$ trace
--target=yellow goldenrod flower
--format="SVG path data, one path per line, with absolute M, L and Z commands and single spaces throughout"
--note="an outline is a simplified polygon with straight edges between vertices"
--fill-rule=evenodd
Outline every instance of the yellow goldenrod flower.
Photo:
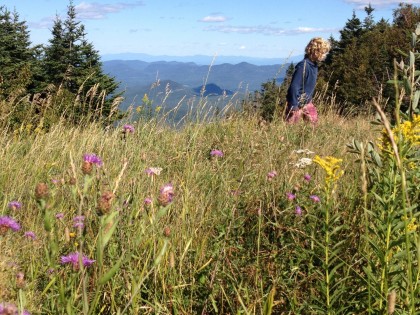
M 412 232 L 416 230 L 417 229 L 416 218 L 412 218 L 410 222 L 407 226 L 407 230 L 410 232 Z
M 321 166 L 326 172 L 326 183 L 329 184 L 329 183 L 337 181 L 344 173 L 344 171 L 340 169 L 340 165 L 342 161 L 342 159 L 338 159 L 331 156 L 328 156 L 324 158 L 319 157 L 321 156 L 316 155 L 313 159 L 313 163 L 314 162 Z
M 162 107 L 161 106 L 157 106 L 155 109 L 155 110 L 157 113 L 160 112 L 160 111 Z
M 400 134 L 404 141 L 414 146 L 420 146 L 420 115 L 414 115 L 412 121 L 407 120 L 407 121 L 402 122 L 399 126 L 395 126 L 392 130 L 393 140 L 397 143 L 399 142 L 398 135 Z M 392 150 L 391 143 L 389 136 L 385 128 L 382 132 L 382 136 L 378 140 L 378 147 L 384 152 L 392 154 Z

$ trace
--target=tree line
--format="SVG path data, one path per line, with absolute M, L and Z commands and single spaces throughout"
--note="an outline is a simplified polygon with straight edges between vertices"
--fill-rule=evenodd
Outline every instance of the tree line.
M 374 98 L 382 98 L 384 105 L 384 110 L 390 113 L 395 106 L 395 87 L 392 83 L 395 74 L 399 80 L 402 74 L 398 67 L 399 61 L 408 62 L 408 52 L 413 50 L 411 36 L 420 20 L 420 8 L 411 4 L 401 3 L 393 12 L 393 22 L 388 21 L 383 18 L 376 22 L 374 18 L 374 8 L 370 5 L 364 8 L 365 19 L 358 18 L 354 12 L 339 32 L 339 38 L 329 37 L 332 48 L 326 60 L 320 66 L 319 74 L 316 91 L 323 91 L 326 97 L 332 98 L 342 114 L 360 114 L 373 110 L 369 103 Z M 251 102 L 258 109 L 265 120 L 270 120 L 278 108 L 282 109 L 285 102 L 287 89 L 293 72 L 294 67 L 292 63 L 288 69 L 284 80 L 279 84 L 274 80 L 262 84 L 261 90 L 256 92 L 252 95 Z M 418 53 L 416 48 L 413 53 Z
M 11 11 L 4 6 L 0 6 L 0 118 L 5 125 L 12 126 L 19 125 L 26 123 L 47 125 L 63 119 L 68 122 L 76 124 L 82 119 L 115 121 L 119 116 L 118 106 L 122 95 L 116 92 L 119 86 L 115 79 L 103 73 L 99 53 L 87 39 L 84 25 L 77 21 L 75 7 L 71 0 L 64 20 L 57 15 L 54 21 L 50 38 L 47 45 L 32 45 L 28 28 L 25 21 L 21 21 L 16 10 Z

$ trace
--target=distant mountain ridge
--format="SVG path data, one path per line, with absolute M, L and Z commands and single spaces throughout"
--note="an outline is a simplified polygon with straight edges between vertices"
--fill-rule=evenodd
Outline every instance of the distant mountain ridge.
M 125 109 L 136 100 L 141 99 L 145 93 L 153 97 L 161 96 L 154 103 L 158 103 L 162 99 L 162 95 L 170 91 L 170 97 L 165 99 L 166 105 L 173 107 L 182 99 L 196 98 L 198 96 L 214 97 L 226 96 L 234 94 L 240 96 L 261 89 L 261 84 L 274 79 L 281 84 L 289 64 L 263 65 L 259 66 L 244 62 L 233 64 L 226 63 L 215 65 L 199 65 L 193 62 L 164 61 L 148 62 L 140 60 L 110 60 L 103 62 L 103 71 L 117 80 L 124 91 L 125 100 L 121 107 Z M 205 84 L 204 95 L 199 94 Z
M 175 56 L 165 55 L 152 55 L 141 53 L 134 53 L 126 52 L 128 53 L 104 54 L 101 57 L 102 61 L 119 60 L 141 60 L 147 62 L 170 61 L 174 61 L 187 63 L 192 62 L 198 65 L 208 65 L 212 64 L 214 65 L 226 63 L 235 64 L 246 62 L 255 65 L 269 65 L 289 63 L 295 63 L 303 59 L 303 55 L 298 55 L 285 57 L 271 58 L 265 58 L 242 56 L 232 56 L 216 55 L 212 56 L 208 55 Z

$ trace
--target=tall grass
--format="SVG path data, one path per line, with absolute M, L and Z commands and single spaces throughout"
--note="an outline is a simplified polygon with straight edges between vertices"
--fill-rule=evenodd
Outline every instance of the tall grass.
M 146 115 L 130 125 L 104 128 L 102 124 L 87 122 L 74 127 L 58 121 L 45 132 L 21 131 L 12 134 L 5 129 L 0 134 L 1 191 L 0 196 L 0 312 L 18 313 L 27 310 L 35 314 L 417 314 L 419 310 L 419 267 L 420 250 L 418 218 L 419 140 L 419 119 L 411 103 L 408 116 L 399 117 L 401 103 L 397 103 L 395 126 L 375 102 L 380 119 L 373 129 L 370 122 L 374 117 L 341 117 L 334 110 L 335 100 L 319 94 L 315 100 L 321 110 L 319 125 L 301 124 L 289 125 L 277 117 L 270 123 L 262 122 L 256 114 L 232 111 L 221 120 L 195 115 L 174 129 L 163 123 L 165 116 Z M 414 61 L 405 72 L 415 75 Z M 405 93 L 395 79 L 397 92 Z

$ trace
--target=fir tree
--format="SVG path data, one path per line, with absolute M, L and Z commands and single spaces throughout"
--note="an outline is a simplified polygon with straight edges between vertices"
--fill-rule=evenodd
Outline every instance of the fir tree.
M 112 112 L 116 110 L 116 101 L 120 94 L 114 94 L 119 85 L 114 79 L 104 74 L 102 70 L 102 65 L 98 51 L 95 50 L 93 44 L 88 42 L 84 25 L 77 21 L 76 12 L 76 8 L 71 0 L 67 12 L 67 16 L 64 21 L 57 16 L 52 29 L 52 37 L 49 41 L 49 45 L 45 48 L 45 54 L 44 65 L 46 82 L 54 84 L 57 88 L 66 90 L 69 93 L 75 95 L 78 101 L 72 112 L 76 119 L 83 116 L 107 117 Z M 62 110 L 67 111 L 64 107 Z

